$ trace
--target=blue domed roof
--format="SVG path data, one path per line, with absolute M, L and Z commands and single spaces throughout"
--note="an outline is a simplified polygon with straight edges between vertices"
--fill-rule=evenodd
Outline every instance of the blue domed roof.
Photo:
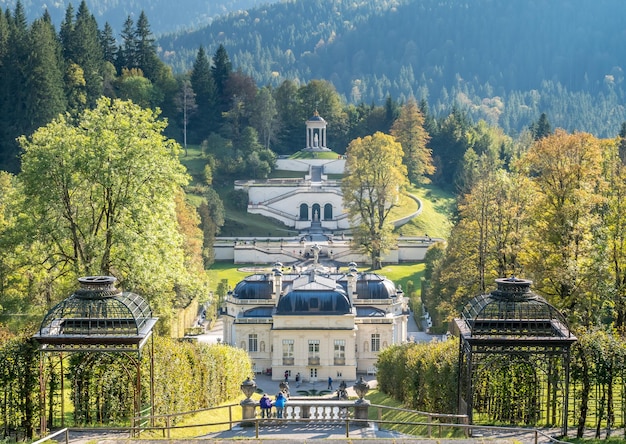
M 325 122 L 325 121 L 319 114 L 316 110 L 313 116 L 308 119 L 308 121 L 316 121 Z
M 373 273 L 365 273 L 359 275 L 357 279 L 356 294 L 357 299 L 389 299 L 397 296 L 396 288 L 393 282 L 383 276 Z M 343 288 L 347 290 L 348 282 L 346 277 L 338 281 Z
M 352 313 L 352 309 L 351 304 L 347 295 L 343 289 L 339 288 L 333 290 L 294 290 L 284 295 L 279 301 L 276 314 L 281 315 L 299 314 L 300 315 L 314 315 L 321 314 L 342 315 Z
M 272 299 L 272 282 L 269 280 L 267 275 L 252 275 L 239 282 L 233 291 L 233 297 L 240 299 Z

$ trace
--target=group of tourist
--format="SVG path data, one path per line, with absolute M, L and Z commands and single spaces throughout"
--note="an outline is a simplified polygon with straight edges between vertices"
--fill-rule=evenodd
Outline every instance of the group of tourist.
M 283 413 L 287 398 L 281 390 L 276 396 L 274 402 L 265 392 L 260 400 L 261 418 L 272 418 L 272 407 L 276 407 L 276 418 L 283 418 Z

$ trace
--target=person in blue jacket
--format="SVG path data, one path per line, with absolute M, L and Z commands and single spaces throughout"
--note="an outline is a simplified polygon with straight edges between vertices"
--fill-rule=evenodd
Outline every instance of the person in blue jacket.
M 277 418 L 283 418 L 283 413 L 286 402 L 286 398 L 281 391 L 276 396 L 274 403 L 274 405 L 276 408 Z
M 263 394 L 263 395 L 260 400 L 261 417 L 264 418 L 270 418 L 271 416 L 272 401 L 271 400 L 267 394 Z

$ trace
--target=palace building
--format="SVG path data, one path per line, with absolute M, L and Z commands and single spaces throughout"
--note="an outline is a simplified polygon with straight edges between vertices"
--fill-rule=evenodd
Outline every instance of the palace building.
M 223 308 L 224 342 L 245 349 L 250 356 L 256 372 L 271 373 L 274 380 L 283 379 L 286 371 L 293 380 L 298 372 L 304 381 L 326 380 L 331 377 L 335 380 L 355 380 L 357 373 L 374 373 L 378 352 L 390 345 L 405 342 L 407 337 L 408 299 L 390 280 L 376 273 L 360 273 L 352 262 L 346 270 L 325 267 L 317 263 L 317 256 L 314 264 L 305 270 L 292 266 L 284 274 L 282 264 L 278 263 L 271 273 L 254 274 L 241 281 L 228 295 Z

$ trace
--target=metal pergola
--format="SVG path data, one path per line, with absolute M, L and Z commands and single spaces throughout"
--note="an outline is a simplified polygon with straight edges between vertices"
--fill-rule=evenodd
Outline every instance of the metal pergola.
M 488 393 L 490 376 L 505 375 L 515 366 L 524 366 L 526 373 L 524 377 L 528 377 L 535 390 L 518 403 L 533 411 L 524 413 L 526 418 L 543 419 L 547 422 L 561 422 L 563 435 L 567 434 L 567 427 L 570 348 L 577 339 L 570 331 L 565 318 L 556 308 L 530 290 L 531 281 L 513 277 L 496 279 L 497 290 L 475 297 L 465 307 L 460 318 L 454 320 L 460 337 L 458 369 L 458 411 L 468 415 L 470 424 L 474 423 L 474 415 L 480 406 L 494 404 L 494 400 Z M 479 399 L 477 384 L 481 383 Z
M 84 353 L 88 356 L 93 353 L 125 354 L 135 366 L 136 379 L 133 406 L 136 417 L 141 407 L 141 367 L 142 351 L 147 342 L 152 338 L 152 331 L 158 319 L 152 316 L 152 311 L 147 301 L 137 294 L 121 291 L 115 287 L 116 278 L 109 276 L 89 276 L 78 279 L 80 286 L 74 293 L 51 309 L 44 318 L 37 333 L 32 337 L 40 344 L 40 373 L 41 427 L 42 434 L 46 433 L 46 390 L 47 382 L 44 376 L 44 355 L 57 356 L 59 360 L 61 380 L 61 393 L 63 389 L 63 355 L 71 353 Z M 153 341 L 151 339 L 149 348 L 150 362 L 150 406 L 154 407 L 154 357 Z M 61 409 L 63 422 L 64 402 L 61 396 Z

